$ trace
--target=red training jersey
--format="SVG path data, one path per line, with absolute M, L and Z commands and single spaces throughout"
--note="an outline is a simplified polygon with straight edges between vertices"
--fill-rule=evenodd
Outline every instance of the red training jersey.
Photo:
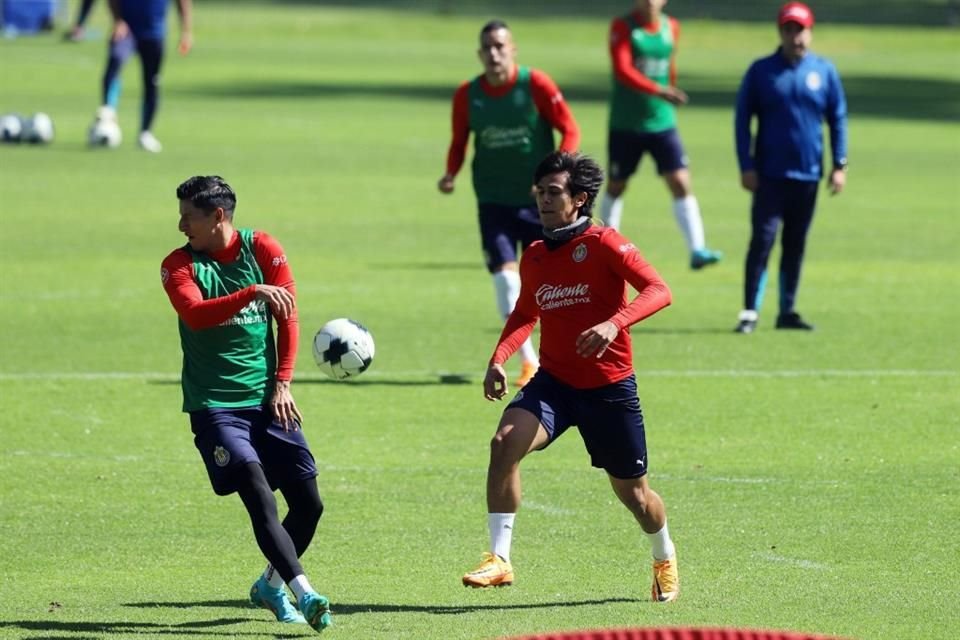
M 539 318 L 541 325 L 540 359 L 542 368 L 566 384 L 583 389 L 604 386 L 624 379 L 633 372 L 632 347 L 628 327 L 671 304 L 671 293 L 665 282 L 631 242 L 612 228 L 591 226 L 583 233 L 555 249 L 549 249 L 544 241 L 535 241 L 522 255 L 520 265 L 521 287 L 519 298 L 503 329 L 490 363 L 503 364 L 531 333 Z M 611 321 L 621 330 L 601 357 L 583 358 L 576 353 L 576 340 L 582 332 L 605 321 Z M 628 303 L 627 284 L 638 290 L 638 295 Z
M 252 285 L 226 296 L 205 300 L 194 276 L 193 260 L 187 250 L 180 248 L 170 253 L 163 261 L 161 267 L 161 280 L 172 305 L 181 319 L 193 330 L 214 327 L 228 320 L 255 299 L 255 287 Z M 262 231 L 253 231 L 253 246 L 256 261 L 264 277 L 264 283 L 285 288 L 295 297 L 296 293 L 294 279 L 283 249 L 277 240 Z M 286 319 L 273 316 L 277 323 L 277 366 L 276 379 L 286 381 L 292 380 L 299 338 L 298 319 L 295 308 L 293 314 Z M 239 233 L 235 232 L 227 247 L 221 251 L 213 253 L 212 257 L 219 262 L 226 263 L 236 260 L 241 250 L 241 241 Z
M 624 18 L 617 17 L 611 23 L 609 39 L 609 48 L 614 76 L 619 83 L 627 87 L 640 92 L 655 95 L 659 92 L 657 83 L 642 73 L 635 65 L 631 34 L 631 27 Z M 669 70 L 670 85 L 676 86 L 677 76 L 676 59 L 675 55 L 680 34 L 679 22 L 674 17 L 667 17 L 673 38 L 674 48 L 674 55 L 671 56 Z M 644 24 L 643 29 L 652 35 L 660 31 L 660 22 Z M 634 12 L 633 17 L 638 24 L 643 24 L 643 19 L 638 12 Z
M 532 97 L 537 110 L 546 121 L 562 135 L 558 150 L 573 152 L 578 149 L 580 141 L 580 130 L 560 90 L 551 78 L 543 72 L 536 69 L 530 69 L 530 85 Z M 472 81 L 466 81 L 458 87 L 453 97 L 452 120 L 452 137 L 447 156 L 446 173 L 451 176 L 456 176 L 464 163 L 470 132 L 470 119 L 469 88 Z M 517 82 L 518 68 L 515 64 L 510 79 L 504 85 L 496 86 L 491 85 L 484 76 L 480 76 L 480 85 L 483 92 L 492 97 L 502 97 L 511 91 Z

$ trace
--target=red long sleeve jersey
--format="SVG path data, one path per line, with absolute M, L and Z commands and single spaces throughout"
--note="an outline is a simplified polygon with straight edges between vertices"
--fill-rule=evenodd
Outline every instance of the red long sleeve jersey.
M 562 135 L 557 149 L 572 152 L 578 149 L 581 137 L 579 127 L 560 90 L 551 78 L 544 72 L 531 68 L 530 83 L 533 99 L 538 111 L 551 126 Z M 452 108 L 452 137 L 447 156 L 446 173 L 455 177 L 464 164 L 470 133 L 470 116 L 469 89 L 471 81 L 466 81 L 460 85 L 454 94 Z M 507 83 L 496 87 L 491 84 L 482 76 L 480 82 L 483 91 L 493 97 L 502 97 L 512 90 L 517 80 L 517 67 L 515 66 Z
M 614 76 L 616 81 L 627 87 L 646 94 L 654 95 L 658 93 L 659 88 L 655 82 L 643 74 L 635 65 L 631 36 L 631 27 L 624 18 L 617 17 L 611 23 L 609 39 L 609 50 L 612 62 Z M 673 37 L 674 45 L 676 48 L 680 35 L 679 21 L 669 16 L 669 24 Z M 675 87 L 677 83 L 677 73 L 676 60 L 675 56 L 671 57 L 669 70 L 670 84 Z M 645 24 L 643 29 L 653 34 L 660 30 L 660 22 L 652 24 Z M 634 12 L 634 18 L 638 24 L 643 24 L 643 20 L 639 13 Z
M 671 294 L 667 285 L 631 242 L 611 228 L 592 226 L 579 236 L 555 249 L 549 249 L 543 241 L 534 242 L 523 254 L 520 265 L 521 291 L 513 312 L 509 316 L 490 362 L 504 363 L 531 333 L 537 321 L 541 323 L 540 359 L 543 369 L 570 386 L 577 388 L 595 388 L 622 380 L 633 372 L 632 347 L 628 327 L 671 304 Z M 609 320 L 621 330 L 601 357 L 581 357 L 576 352 L 576 340 L 583 331 Z M 628 303 L 627 284 L 638 290 L 638 295 Z
M 193 261 L 188 251 L 181 248 L 173 251 L 163 261 L 161 267 L 161 281 L 173 307 L 184 322 L 193 330 L 212 327 L 228 320 L 255 299 L 255 287 L 249 286 L 226 296 L 205 300 L 194 276 Z M 277 240 L 262 231 L 253 231 L 253 244 L 256 261 L 263 275 L 265 284 L 283 287 L 296 296 L 294 279 L 283 249 Z M 299 339 L 299 326 L 295 309 L 293 314 L 285 319 L 274 316 L 277 326 L 277 380 L 292 381 Z M 225 249 L 212 255 L 218 262 L 227 263 L 237 259 L 241 249 L 240 235 L 236 232 Z

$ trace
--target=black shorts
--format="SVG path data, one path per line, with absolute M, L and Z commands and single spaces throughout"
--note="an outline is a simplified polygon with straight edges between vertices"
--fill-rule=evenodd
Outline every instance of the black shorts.
M 614 478 L 624 479 L 641 477 L 647 473 L 647 454 L 643 416 L 637 393 L 636 379 L 634 374 L 621 381 L 593 389 L 576 389 L 561 382 L 541 368 L 530 381 L 516 395 L 507 408 L 522 408 L 535 415 L 549 434 L 548 446 L 570 427 L 576 425 L 591 457 L 592 466 L 603 469 Z
M 249 407 L 245 408 L 212 408 L 190 412 L 191 427 L 195 437 L 194 442 L 204 461 L 214 492 L 222 496 L 237 491 L 234 475 L 237 468 L 251 462 L 260 464 L 272 490 L 296 481 L 317 477 L 317 469 L 301 428 L 294 431 L 284 431 L 282 426 L 273 420 L 272 410 L 268 407 Z
M 643 133 L 621 130 L 608 131 L 608 171 L 610 180 L 625 180 L 636 172 L 643 154 L 649 152 L 656 164 L 658 174 L 662 175 L 687 167 L 689 163 L 676 127 L 665 131 L 653 133 Z
M 498 271 L 505 263 L 518 261 L 519 257 L 518 249 L 525 249 L 534 241 L 542 238 L 542 227 L 536 205 L 514 206 L 485 203 L 479 203 L 479 226 L 485 263 L 490 274 Z

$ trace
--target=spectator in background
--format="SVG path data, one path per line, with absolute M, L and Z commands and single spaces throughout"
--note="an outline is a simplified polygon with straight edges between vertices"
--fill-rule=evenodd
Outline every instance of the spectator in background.
M 139 147 L 146 151 L 156 153 L 162 151 L 162 146 L 152 132 L 152 125 L 159 103 L 159 76 L 164 54 L 164 40 L 166 33 L 166 11 L 170 0 L 108 0 L 114 23 L 109 43 L 108 60 L 102 83 L 103 102 L 96 115 L 97 120 L 116 119 L 121 89 L 120 73 L 126 61 L 136 50 L 141 62 L 143 81 L 143 95 L 140 132 L 137 140 Z M 181 55 L 186 55 L 192 47 L 192 0 L 176 0 L 180 18 L 180 38 L 178 48 Z
M 605 225 L 619 230 L 623 211 L 623 196 L 629 179 L 635 172 L 644 153 L 651 155 L 673 198 L 673 213 L 687 244 L 690 268 L 697 270 L 720 261 L 722 254 L 707 248 L 699 203 L 692 191 L 688 160 L 677 129 L 676 107 L 688 103 L 688 95 L 677 87 L 676 49 L 679 38 L 679 22 L 661 11 L 667 0 L 637 0 L 634 12 L 612 20 L 609 42 L 613 71 L 613 90 L 610 103 L 608 142 L 609 174 L 606 192 L 601 204 L 601 217 Z
M 778 329 L 810 330 L 814 328 L 795 311 L 795 304 L 807 236 L 814 214 L 819 181 L 823 174 L 823 144 L 822 123 L 825 119 L 830 129 L 832 165 L 827 182 L 831 194 L 839 194 L 845 186 L 847 163 L 847 111 L 844 90 L 834 64 L 810 51 L 814 14 L 808 6 L 799 2 L 789 2 L 782 7 L 778 16 L 780 46 L 772 55 L 756 60 L 745 73 L 737 97 L 735 123 L 735 139 L 742 186 L 753 194 L 751 214 L 752 232 L 745 265 L 744 302 L 735 330 L 740 333 L 751 333 L 756 329 L 767 277 L 767 262 L 782 221 Z M 757 118 L 756 136 L 751 133 L 751 122 Z
M 452 137 L 447 156 L 446 171 L 437 183 L 443 194 L 453 193 L 455 177 L 463 164 L 470 132 L 474 133 L 473 184 L 478 203 L 480 235 L 487 268 L 493 279 L 499 313 L 505 319 L 511 312 L 519 295 L 518 250 L 541 238 L 541 229 L 531 179 L 534 169 L 544 156 L 555 149 L 553 129 L 561 133 L 560 150 L 576 151 L 580 140 L 579 128 L 559 89 L 549 76 L 541 71 L 518 65 L 515 61 L 516 49 L 510 29 L 504 21 L 492 20 L 482 27 L 478 54 L 484 70 L 482 74 L 460 85 L 453 98 Z M 522 369 L 515 385 L 523 386 L 536 372 L 540 362 L 531 341 L 521 344 Z

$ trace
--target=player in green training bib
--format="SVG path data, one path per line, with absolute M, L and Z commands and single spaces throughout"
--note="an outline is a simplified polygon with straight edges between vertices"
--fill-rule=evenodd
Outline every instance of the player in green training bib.
M 544 72 L 515 64 L 516 49 L 511 32 L 504 22 L 495 20 L 485 24 L 480 33 L 479 57 L 484 69 L 482 74 L 460 85 L 453 98 L 452 137 L 448 152 L 445 172 L 438 182 L 438 189 L 445 194 L 453 193 L 455 177 L 463 165 L 469 138 L 473 133 L 474 155 L 472 163 L 472 181 L 478 204 L 481 242 L 487 268 L 493 279 L 498 310 L 504 319 L 509 315 L 519 295 L 520 281 L 518 270 L 518 252 L 541 237 L 541 227 L 533 194 L 532 176 L 535 168 L 545 155 L 554 150 L 553 129 L 561 133 L 560 150 L 575 151 L 580 143 L 579 128 L 555 83 Z M 522 387 L 537 370 L 539 363 L 532 341 L 528 340 L 521 346 L 522 368 L 515 384 Z
M 281 245 L 267 233 L 233 227 L 236 196 L 232 188 L 219 176 L 194 176 L 178 186 L 179 228 L 188 242 L 168 255 L 161 265 L 161 282 L 177 314 L 183 358 L 182 376 L 183 411 L 188 413 L 196 446 L 206 466 L 213 489 L 219 495 L 238 493 L 250 517 L 257 543 L 270 564 L 249 590 L 251 603 L 271 610 L 280 622 L 309 623 L 317 632 L 331 624 L 328 599 L 316 593 L 307 579 L 299 559 L 312 541 L 323 507 L 316 482 L 317 468 L 301 429 L 302 417 L 290 390 L 299 336 L 293 276 Z M 274 493 L 279 488 L 289 511 L 281 524 Z M 299 612 L 290 601 L 284 586 L 288 585 L 297 599 Z
M 636 0 L 634 12 L 612 20 L 609 45 L 613 71 L 613 88 L 610 104 L 608 141 L 609 175 L 606 192 L 601 205 L 601 218 L 606 225 L 619 229 L 623 210 L 623 196 L 629 179 L 636 171 L 643 155 L 649 151 L 673 198 L 673 212 L 684 237 L 689 252 L 691 268 L 696 270 L 719 261 L 721 254 L 706 247 L 704 230 L 698 201 L 691 191 L 691 178 L 686 155 L 676 127 L 676 107 L 687 103 L 688 96 L 676 86 L 676 50 L 679 37 L 679 22 L 661 11 L 667 0 Z

